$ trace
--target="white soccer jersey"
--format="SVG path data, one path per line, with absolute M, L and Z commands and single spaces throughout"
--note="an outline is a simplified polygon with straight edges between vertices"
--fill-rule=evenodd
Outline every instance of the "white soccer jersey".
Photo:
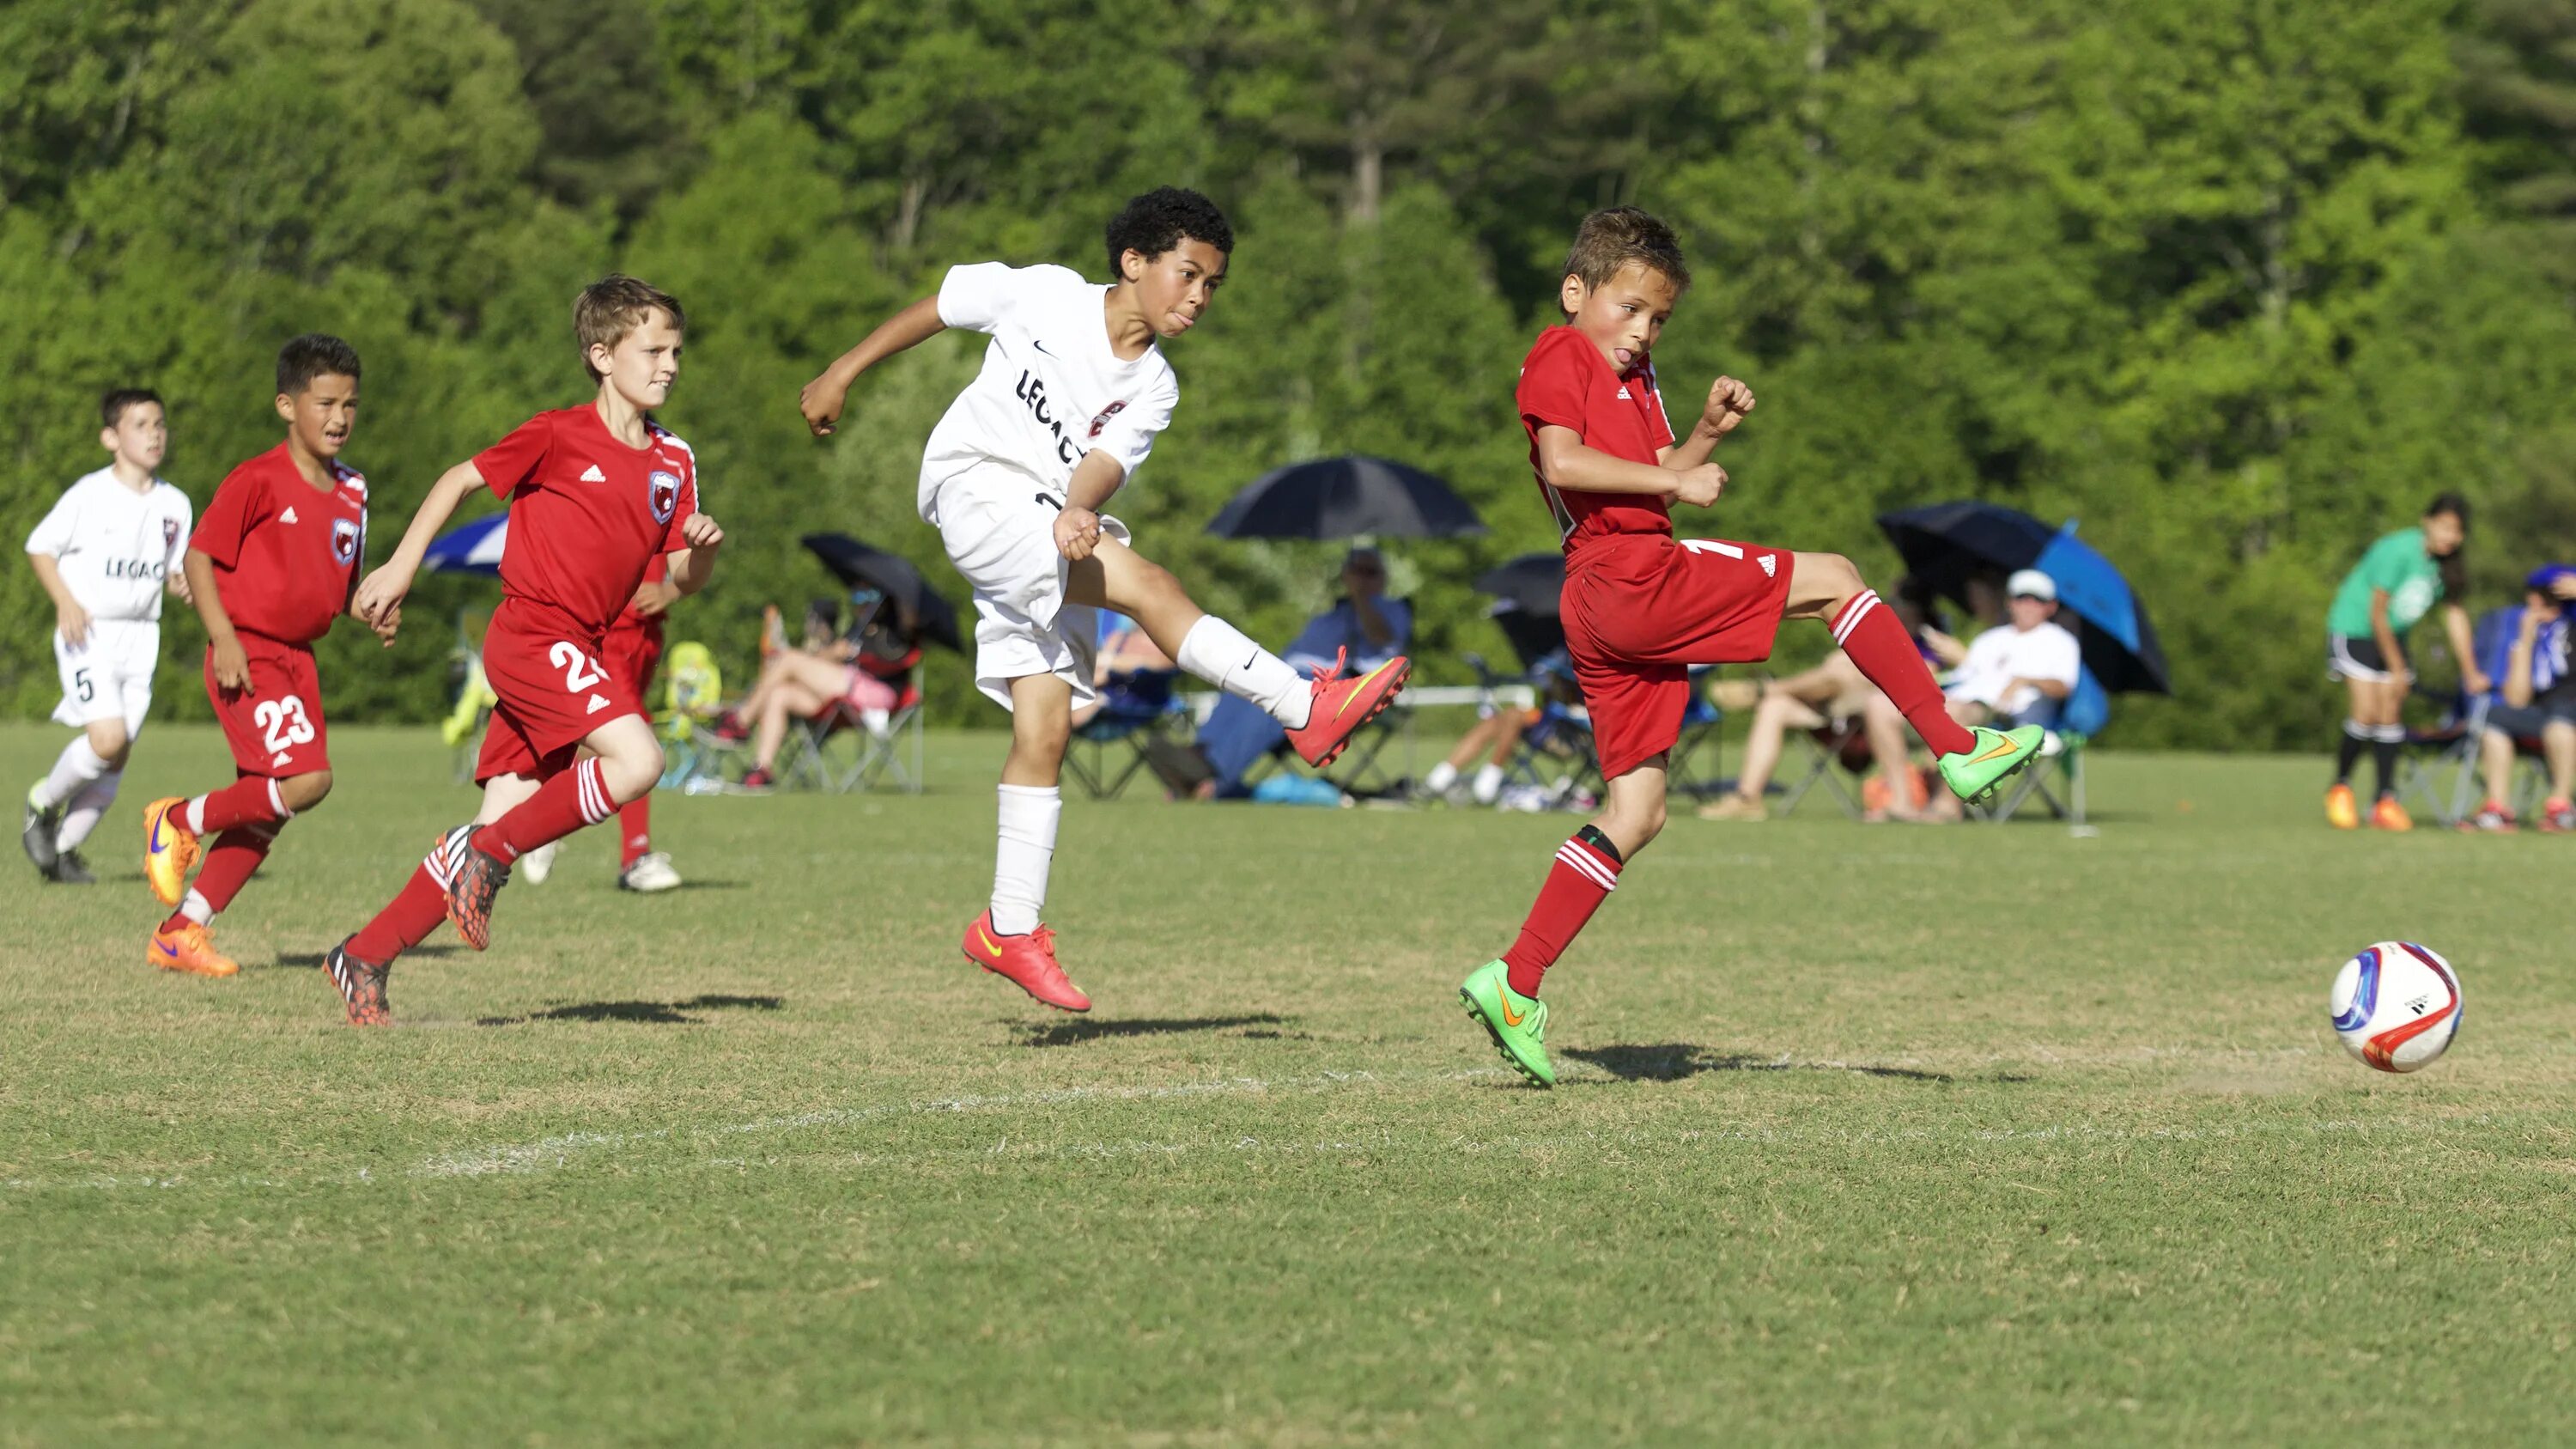
M 1177 379 L 1155 345 L 1133 360 L 1120 360 L 1111 350 L 1105 316 L 1105 286 L 1091 284 L 1068 268 L 985 263 L 952 267 L 939 290 L 938 307 L 943 324 L 986 332 L 992 337 L 978 375 L 952 404 L 927 442 L 918 501 L 924 519 L 937 524 L 934 500 L 942 485 L 967 474 L 1017 475 L 1061 502 L 1075 465 L 1091 450 L 1108 450 L 1131 473 L 1145 460 L 1178 401 Z
M 27 539 L 26 552 L 54 556 L 63 581 L 76 600 L 97 620 L 157 621 L 161 614 L 166 577 L 179 566 L 191 531 L 192 509 L 186 494 L 158 478 L 140 495 L 119 481 L 110 469 L 100 469 L 73 482 Z

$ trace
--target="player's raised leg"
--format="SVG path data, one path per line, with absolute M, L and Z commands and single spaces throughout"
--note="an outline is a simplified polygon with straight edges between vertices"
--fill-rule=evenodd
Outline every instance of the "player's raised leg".
M 1961 725 L 1949 715 L 1943 695 L 1902 622 L 1863 581 L 1850 561 L 1837 553 L 1795 553 L 1784 617 L 1828 619 L 1837 645 L 1870 682 L 1883 692 L 1935 755 L 1944 780 L 1960 798 L 1975 801 L 1989 796 L 2003 780 L 2038 759 L 2044 732 L 2036 725 L 2005 731 Z
M 446 884 L 446 915 L 468 945 L 479 951 L 489 946 L 490 910 L 514 863 L 525 853 L 610 817 L 619 807 L 649 791 L 661 776 L 665 760 L 658 740 L 643 715 L 628 713 L 603 725 L 581 740 L 589 756 L 542 779 L 524 801 L 473 832 L 462 860 Z
M 91 720 L 63 749 L 48 774 L 34 783 L 27 794 L 22 842 L 31 861 L 45 878 L 61 883 L 89 883 L 85 868 L 77 879 L 66 881 L 65 857 L 78 849 L 115 793 L 130 749 L 130 736 L 123 718 Z
M 1070 735 L 1071 685 L 1056 674 L 1035 674 L 1010 680 L 1013 736 L 999 786 L 995 880 L 987 910 L 968 926 L 961 948 L 970 961 L 1013 982 L 1038 1001 L 1068 1011 L 1088 1011 L 1090 999 L 1069 980 L 1056 956 L 1054 933 L 1041 921 L 1061 813 L 1060 772 Z
M 1293 667 L 1230 624 L 1198 608 L 1171 573 L 1117 541 L 1103 538 L 1089 557 L 1070 566 L 1066 595 L 1072 602 L 1110 608 L 1134 618 L 1156 644 L 1187 672 L 1259 706 L 1285 728 L 1290 743 L 1309 764 L 1320 768 L 1336 759 L 1358 729 L 1383 711 L 1409 679 L 1410 659 L 1399 656 L 1358 677 L 1342 678 L 1339 663 L 1302 680 Z

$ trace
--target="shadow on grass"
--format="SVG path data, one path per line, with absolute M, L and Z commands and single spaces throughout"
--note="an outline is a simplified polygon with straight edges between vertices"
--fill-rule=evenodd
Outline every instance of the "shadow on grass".
M 324 964 L 327 953 L 321 952 L 280 953 L 272 963 L 275 968 L 290 969 L 320 969 Z M 456 954 L 460 948 L 452 944 L 417 945 L 404 952 L 400 960 L 405 961 L 445 958 Z
M 479 1018 L 476 1026 L 508 1026 L 540 1021 L 616 1022 L 652 1024 L 700 1024 L 705 1019 L 690 1012 L 720 1009 L 781 1010 L 784 998 L 772 996 L 706 995 L 671 1002 L 637 1000 L 570 1004 L 522 1015 Z
M 1035 1047 L 1058 1047 L 1107 1038 L 1222 1031 L 1252 1027 L 1274 1027 L 1289 1024 L 1291 1019 L 1268 1013 L 1242 1015 L 1168 1019 L 1125 1019 L 1085 1017 L 1038 1026 L 1014 1022 L 1024 1033 L 1024 1045 Z M 1280 1033 L 1244 1031 L 1243 1036 L 1276 1039 Z
M 1562 1055 L 1597 1067 L 1624 1081 L 1675 1081 L 1710 1072 L 1774 1072 L 1797 1071 L 1839 1072 L 1910 1081 L 1948 1083 L 1956 1080 L 1949 1074 L 1917 1069 L 1857 1063 L 1798 1062 L 1739 1053 L 1720 1053 L 1692 1044 L 1668 1043 L 1563 1049 Z

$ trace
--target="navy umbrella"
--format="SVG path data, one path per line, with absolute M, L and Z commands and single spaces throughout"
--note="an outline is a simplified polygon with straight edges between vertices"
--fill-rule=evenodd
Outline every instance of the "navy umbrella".
M 1529 612 L 1555 618 L 1560 612 L 1565 563 L 1562 553 L 1551 550 L 1517 556 L 1486 572 L 1473 582 L 1476 589 Z
M 1438 538 L 1483 535 L 1487 530 L 1470 506 L 1440 478 L 1406 465 L 1363 454 L 1294 463 L 1266 473 L 1239 491 L 1205 528 L 1210 535 L 1228 538 L 1340 540 L 1369 535 L 1393 537 Z
M 2062 608 L 2076 616 L 2084 663 L 2107 692 L 2171 693 L 2170 671 L 2148 614 L 2116 567 L 2077 536 L 2073 522 L 2058 530 L 2021 511 L 1990 503 L 1961 501 L 1879 515 L 1878 521 L 1914 577 L 1933 590 L 1966 605 L 1966 581 L 1981 570 L 2040 569 L 2057 584 Z
M 846 586 L 872 589 L 884 595 L 920 638 L 963 653 L 963 640 L 956 611 L 943 597 L 930 589 L 917 569 L 908 560 L 873 548 L 843 533 L 813 533 L 799 540 Z

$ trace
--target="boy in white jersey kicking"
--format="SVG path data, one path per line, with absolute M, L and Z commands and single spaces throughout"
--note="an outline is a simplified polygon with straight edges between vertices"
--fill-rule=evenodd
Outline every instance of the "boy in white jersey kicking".
M 66 745 L 49 773 L 28 791 L 21 843 L 41 875 L 60 884 L 94 883 L 78 851 L 114 798 L 128 754 L 148 712 L 159 643 L 159 622 L 164 592 L 188 597 L 179 564 L 192 528 L 189 498 L 155 474 L 168 444 L 164 405 L 152 391 L 120 388 L 104 396 L 100 440 L 112 463 L 73 482 L 25 543 L 30 563 L 57 610 L 53 639 L 64 695 L 52 719 L 83 731 Z
M 1203 315 L 1226 272 L 1233 234 L 1220 209 L 1199 193 L 1167 186 L 1130 201 L 1106 229 L 1112 285 L 1093 285 L 1068 268 L 987 263 L 952 267 L 938 293 L 898 311 L 803 389 L 799 407 L 815 435 L 832 434 L 853 382 L 873 365 L 952 326 L 991 334 L 979 376 L 957 398 L 928 440 L 917 504 L 975 593 L 978 688 L 1013 713 L 1013 742 L 1001 776 L 996 877 L 989 908 L 966 928 L 964 954 L 1053 1007 L 1083 1012 L 1090 1000 L 1066 978 L 1041 915 L 1062 804 L 1058 784 L 1074 706 L 1092 700 L 1095 608 L 1127 614 L 1183 669 L 1265 709 L 1309 764 L 1329 764 L 1361 725 L 1382 711 L 1410 673 L 1402 656 L 1353 679 L 1330 667 L 1310 679 L 1192 603 L 1173 576 L 1131 550 L 1125 526 L 1098 511 L 1146 458 L 1178 400 L 1177 382 L 1157 343 L 1183 334 Z

